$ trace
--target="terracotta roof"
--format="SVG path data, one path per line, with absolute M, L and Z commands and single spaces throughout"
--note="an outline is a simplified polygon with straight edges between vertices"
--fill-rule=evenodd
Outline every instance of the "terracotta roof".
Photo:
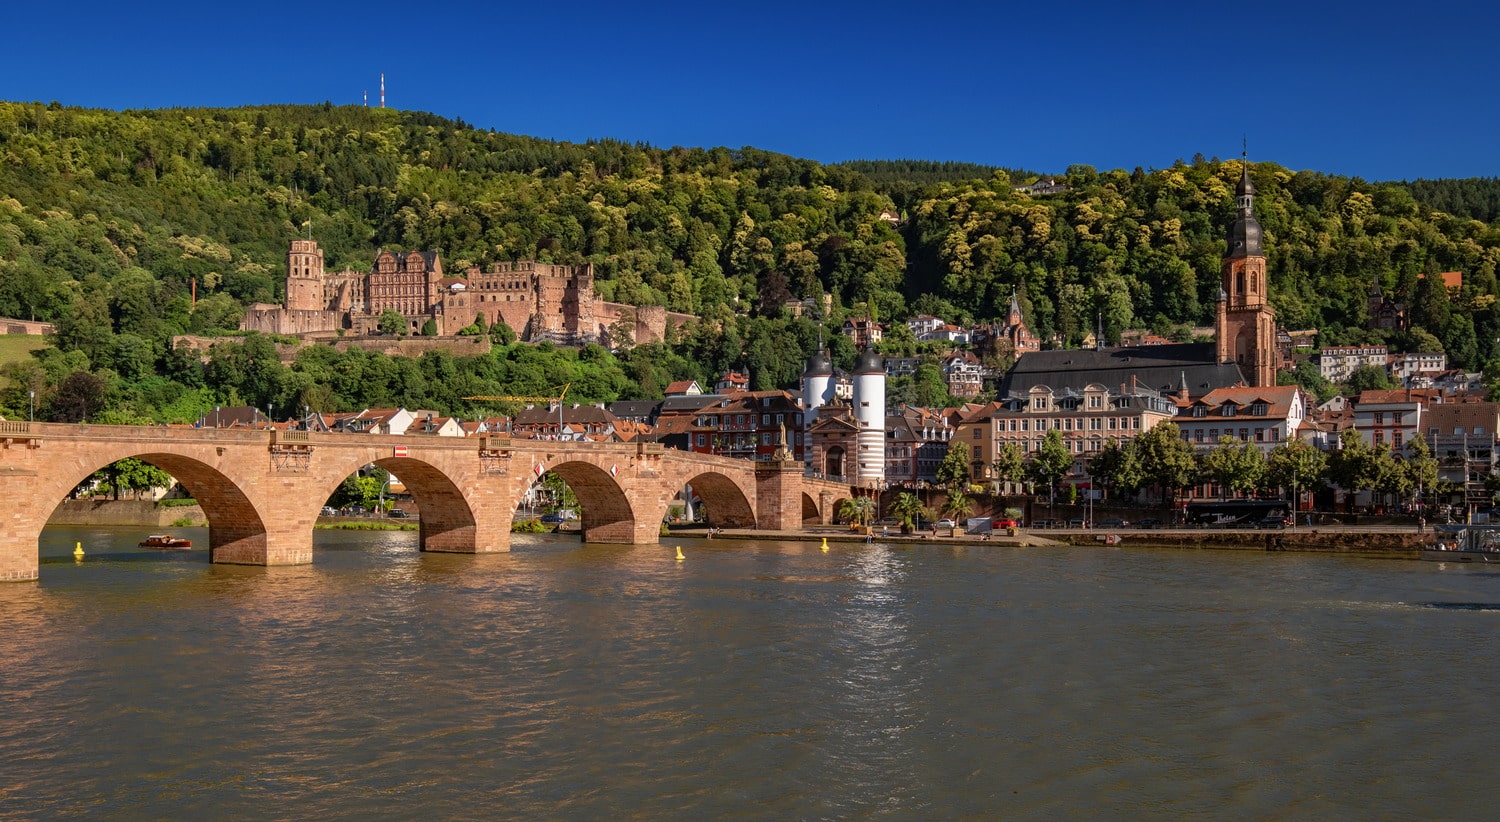
M 1269 386 L 1265 387 L 1236 387 L 1215 389 L 1199 399 L 1188 404 L 1188 407 L 1202 405 L 1214 409 L 1218 409 L 1231 402 L 1238 406 L 1237 416 L 1249 416 L 1246 410 L 1256 402 L 1265 402 L 1268 408 L 1265 417 L 1287 418 L 1296 397 L 1300 391 L 1299 386 Z
M 1356 405 L 1365 404 L 1403 403 L 1414 402 L 1421 403 L 1434 402 L 1438 403 L 1442 402 L 1442 392 L 1436 389 L 1393 389 L 1389 390 L 1363 390 L 1355 401 Z

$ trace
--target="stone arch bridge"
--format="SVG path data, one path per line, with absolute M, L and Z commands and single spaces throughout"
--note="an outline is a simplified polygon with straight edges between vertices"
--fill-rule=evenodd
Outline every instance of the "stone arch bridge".
M 39 536 L 53 509 L 93 472 L 123 458 L 137 458 L 170 473 L 198 502 L 208 519 L 210 557 L 214 563 L 275 565 L 311 563 L 313 526 L 323 505 L 344 479 L 369 463 L 398 475 L 420 507 L 420 548 L 424 551 L 476 553 L 508 551 L 512 518 L 527 489 L 547 470 L 560 475 L 580 498 L 582 538 L 589 543 L 655 544 L 670 501 L 688 483 L 705 504 L 710 525 L 771 530 L 797 529 L 809 521 L 830 522 L 840 500 L 851 496 L 850 486 L 804 476 L 802 464 L 794 461 L 755 462 L 667 449 L 658 443 L 606 443 L 518 440 L 498 436 L 459 438 L 226 429 L 199 429 L 0 421 L 0 498 L 9 502 L 0 519 L 0 580 L 36 580 L 39 570 Z

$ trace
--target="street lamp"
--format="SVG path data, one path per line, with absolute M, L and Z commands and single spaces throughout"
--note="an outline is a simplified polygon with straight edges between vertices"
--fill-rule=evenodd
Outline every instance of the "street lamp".
M 29 422 L 34 422 L 34 412 L 35 390 L 29 390 Z

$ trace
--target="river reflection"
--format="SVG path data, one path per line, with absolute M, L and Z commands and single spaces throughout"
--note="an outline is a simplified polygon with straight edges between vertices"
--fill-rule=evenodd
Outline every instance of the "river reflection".
M 676 562 L 672 545 L 621 548 L 525 536 L 508 555 L 419 554 L 414 532 L 317 532 L 313 565 L 273 569 L 209 565 L 205 552 L 157 553 L 135 547 L 142 534 L 125 530 L 48 529 L 39 582 L 0 586 L 0 762 L 0 815 L 24 818 L 670 818 L 1015 818 L 1183 816 L 1278 818 L 1424 818 L 1485 816 L 1496 798 L 1486 729 L 1498 716 L 1486 682 L 1500 661 L 1500 576 L 1471 567 L 1295 554 L 843 544 L 824 554 L 815 544 L 680 540 L 687 560 Z

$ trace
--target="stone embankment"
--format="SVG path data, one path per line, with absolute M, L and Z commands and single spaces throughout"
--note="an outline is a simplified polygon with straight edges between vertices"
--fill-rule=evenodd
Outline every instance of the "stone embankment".
M 117 500 L 69 499 L 63 501 L 54 511 L 47 523 L 53 525 L 82 526 L 125 526 L 155 528 L 168 527 L 187 519 L 196 525 L 206 524 L 206 517 L 199 505 L 181 506 L 159 506 L 151 500 Z

